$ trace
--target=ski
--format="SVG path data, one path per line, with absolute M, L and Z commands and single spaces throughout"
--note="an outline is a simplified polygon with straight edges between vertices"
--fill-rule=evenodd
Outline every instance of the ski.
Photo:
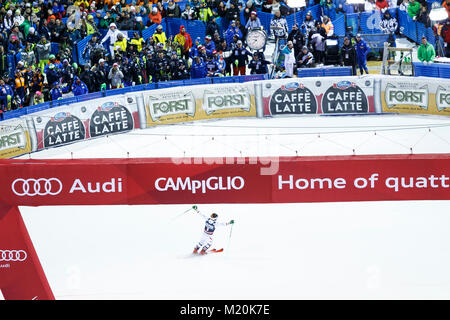
M 206 252 L 209 253 L 219 253 L 224 251 L 224 249 L 222 248 L 218 249 L 212 249 Z

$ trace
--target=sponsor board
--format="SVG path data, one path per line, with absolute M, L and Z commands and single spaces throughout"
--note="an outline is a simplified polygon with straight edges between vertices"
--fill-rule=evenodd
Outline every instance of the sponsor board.
M 129 109 L 117 102 L 108 101 L 98 106 L 90 116 L 89 127 L 89 132 L 91 137 L 96 137 L 111 134 L 126 132 L 130 131 L 134 129 L 134 123 L 132 114 Z
M 368 113 L 369 111 L 368 100 L 363 90 L 355 83 L 351 81 L 342 81 L 335 83 L 326 90 L 322 99 L 322 112 L 325 114 L 347 114 Z
M 17 119 L 19 120 L 7 121 L 2 121 L 0 124 L 0 158 L 10 158 L 18 156 L 27 153 L 31 152 L 31 146 L 29 132 L 28 128 L 25 121 Z
M 36 131 L 36 136 L 38 149 L 49 148 L 98 137 L 126 132 L 140 127 L 139 122 L 140 115 L 137 107 L 136 98 L 132 96 L 114 96 L 97 99 L 91 101 L 75 103 L 68 106 L 64 106 L 33 114 L 33 124 Z
M 317 80 L 313 78 L 289 79 L 262 82 L 262 107 L 264 116 L 292 115 L 313 114 L 362 114 L 374 112 L 373 85 L 373 79 L 362 79 L 347 77 L 349 80 L 337 81 L 331 78 L 321 78 Z
M 428 79 L 426 80 L 418 78 L 411 80 L 394 77 L 393 79 L 387 78 L 382 78 L 381 96 L 382 112 L 397 113 L 427 114 L 440 115 L 450 115 L 450 84 L 434 79 Z
M 270 113 L 271 115 L 290 114 L 316 114 L 318 110 L 318 104 L 315 96 L 311 90 L 302 83 L 294 82 L 290 82 L 280 86 L 271 96 L 269 104 Z
M 450 200 L 450 155 L 402 155 L 400 156 L 383 156 L 299 157 L 279 157 L 277 169 L 270 175 L 262 175 L 260 170 L 267 165 L 259 162 L 250 163 L 250 158 L 241 158 L 237 164 L 231 164 L 206 161 L 202 163 L 192 163 L 165 158 L 131 159 L 88 159 L 66 160 L 17 160 L 0 164 L 0 183 L 3 191 L 0 195 L 0 202 L 10 205 L 102 205 L 125 204 L 131 205 L 148 204 L 205 203 L 244 203 L 362 201 L 407 200 Z
M 147 118 L 147 127 L 158 125 L 201 120 L 224 118 L 237 117 L 256 116 L 256 111 L 252 86 L 232 84 L 234 85 L 208 86 L 195 86 L 185 90 L 175 88 L 179 90 L 168 89 L 157 90 L 144 94 Z

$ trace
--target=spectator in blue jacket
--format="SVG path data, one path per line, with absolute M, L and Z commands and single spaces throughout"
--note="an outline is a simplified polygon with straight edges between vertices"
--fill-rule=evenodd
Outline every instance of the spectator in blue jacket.
M 358 33 L 356 36 L 356 41 L 355 45 L 356 55 L 358 66 L 360 70 L 361 76 L 364 72 L 365 71 L 368 75 L 369 73 L 367 65 L 367 55 L 370 50 L 366 42 L 361 38 L 361 34 Z
M 191 79 L 201 78 L 205 78 L 207 74 L 206 66 L 205 62 L 201 60 L 201 58 L 197 56 L 194 61 L 191 67 Z
M 74 95 L 75 96 L 83 95 L 88 93 L 88 89 L 85 83 L 80 80 L 77 76 L 75 76 L 74 81 L 71 88 Z
M 14 55 L 16 54 L 24 48 L 20 41 L 17 37 L 13 35 L 11 38 L 11 41 L 8 46 L 8 51 L 9 53 Z
M 6 84 L 5 83 L 3 79 L 0 79 L 0 113 L 1 113 L 7 110 L 11 109 L 11 102 L 13 98 L 14 94 L 14 92 L 10 85 Z
M 54 82 L 53 84 L 53 88 L 50 91 L 50 96 L 52 101 L 55 101 L 59 99 L 62 99 L 62 95 L 63 93 L 60 87 L 58 82 Z
M 208 34 L 205 38 L 205 42 L 204 46 L 206 50 L 206 54 L 209 56 L 210 55 L 212 55 L 212 53 L 215 49 L 215 45 L 213 41 L 212 42 L 212 37 L 209 35 Z
M 238 27 L 237 28 L 234 20 L 232 20 L 227 30 L 226 29 L 225 37 L 228 45 L 232 45 L 231 44 L 233 41 L 233 36 L 236 35 L 237 35 L 240 40 L 243 36 L 242 33 Z

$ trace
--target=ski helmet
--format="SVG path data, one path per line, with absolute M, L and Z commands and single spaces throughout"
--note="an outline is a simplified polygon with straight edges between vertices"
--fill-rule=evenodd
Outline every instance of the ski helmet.
M 211 217 L 211 218 L 216 220 L 218 217 L 219 216 L 215 213 L 212 213 L 210 217 Z

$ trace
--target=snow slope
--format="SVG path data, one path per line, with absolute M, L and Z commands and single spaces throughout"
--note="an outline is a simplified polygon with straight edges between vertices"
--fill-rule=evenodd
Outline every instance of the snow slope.
M 206 213 L 217 212 L 222 220 L 236 219 L 230 240 L 230 226 L 217 230 L 214 247 L 225 247 L 225 252 L 202 257 L 191 257 L 191 251 L 202 233 L 202 220 L 192 212 L 177 216 L 190 207 L 186 205 L 84 207 L 21 207 L 22 214 L 51 286 L 57 299 L 337 299 L 450 299 L 450 221 L 448 201 L 369 202 L 259 205 L 242 204 L 201 205 L 199 209 Z M 31 158 L 144 157 L 173 156 L 323 155 L 409 153 L 449 153 L 450 122 L 447 118 L 404 115 L 384 115 L 380 116 L 309 117 L 266 119 L 239 119 L 166 126 L 97 139 L 31 154 Z

